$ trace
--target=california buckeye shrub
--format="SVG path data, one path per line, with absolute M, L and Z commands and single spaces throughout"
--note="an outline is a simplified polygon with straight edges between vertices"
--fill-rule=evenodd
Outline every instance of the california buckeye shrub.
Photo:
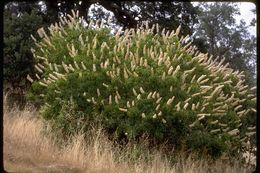
M 159 25 L 154 25 L 150 28 L 147 23 L 137 29 L 128 29 L 123 32 L 119 31 L 113 35 L 101 22 L 91 23 L 86 27 L 81 23 L 82 19 L 74 11 L 71 16 L 61 17 L 59 22 L 51 25 L 46 32 L 43 27 L 38 30 L 39 40 L 34 39 L 37 48 L 32 51 L 37 62 L 34 69 L 38 72 L 33 76 L 26 77 L 33 84 L 28 97 L 32 100 L 42 105 L 41 115 L 47 121 L 52 123 L 52 128 L 61 131 L 65 136 L 73 134 L 81 130 L 86 130 L 90 122 L 99 122 L 111 138 L 115 140 L 129 140 L 136 141 L 145 135 L 153 145 L 164 143 L 171 148 L 179 149 L 184 147 L 188 150 L 204 151 L 214 157 L 226 154 L 234 155 L 245 149 L 250 139 L 254 137 L 255 131 L 254 123 L 256 98 L 252 91 L 256 88 L 249 88 L 244 82 L 244 76 L 242 72 L 232 70 L 228 65 L 223 63 L 224 59 L 217 59 L 197 51 L 191 44 L 189 36 L 179 36 L 181 26 L 174 31 L 159 30 Z

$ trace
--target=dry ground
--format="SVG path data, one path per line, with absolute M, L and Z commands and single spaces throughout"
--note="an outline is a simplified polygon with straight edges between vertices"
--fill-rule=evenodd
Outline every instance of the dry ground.
M 209 166 L 206 161 L 195 161 L 190 158 L 184 159 L 180 157 L 178 163 L 173 167 L 164 159 L 158 154 L 154 154 L 153 159 L 150 163 L 147 163 L 141 159 L 138 163 L 131 163 L 126 161 L 122 155 L 122 159 L 118 158 L 119 162 L 115 161 L 115 156 L 116 150 L 99 130 L 94 133 L 96 134 L 88 137 L 90 142 L 86 143 L 83 139 L 83 135 L 78 135 L 71 140 L 70 144 L 62 148 L 55 146 L 49 138 L 43 136 L 40 132 L 43 126 L 42 121 L 36 118 L 37 111 L 29 107 L 22 111 L 20 111 L 14 108 L 10 110 L 5 107 L 4 110 L 4 167 L 7 172 L 15 172 L 52 173 L 57 173 L 61 172 L 76 173 L 84 172 L 89 173 L 178 173 L 191 173 L 216 172 L 238 173 L 251 172 L 249 169 L 241 168 L 237 165 L 231 166 L 227 165 L 220 161 L 212 166 Z

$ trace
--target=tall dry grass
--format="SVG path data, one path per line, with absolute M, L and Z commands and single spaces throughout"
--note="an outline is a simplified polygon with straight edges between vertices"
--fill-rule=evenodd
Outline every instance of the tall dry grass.
M 55 145 L 51 138 L 42 134 L 41 131 L 44 125 L 41 119 L 37 118 L 38 112 L 32 107 L 28 106 L 23 110 L 18 110 L 16 107 L 8 108 L 5 103 L 4 108 L 4 167 L 7 171 L 14 172 L 72 172 L 103 173 L 189 173 L 218 172 L 237 173 L 252 172 L 248 169 L 239 167 L 237 163 L 231 166 L 224 163 L 220 160 L 213 164 L 209 165 L 207 160 L 195 160 L 190 157 L 186 158 L 179 156 L 176 164 L 172 166 L 159 152 L 154 151 L 151 155 L 151 161 L 147 162 L 144 158 L 140 158 L 138 161 L 134 162 L 129 161 L 125 153 L 120 153 L 118 149 L 113 147 L 112 143 L 105 136 L 101 129 L 95 129 L 87 135 L 79 134 L 71 138 L 67 145 L 59 146 Z

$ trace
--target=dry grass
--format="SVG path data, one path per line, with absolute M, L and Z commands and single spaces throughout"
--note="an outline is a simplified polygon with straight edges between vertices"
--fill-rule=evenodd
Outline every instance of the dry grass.
M 77 172 L 98 173 L 180 173 L 191 173 L 216 172 L 239 173 L 250 172 L 250 169 L 241 168 L 237 165 L 229 166 L 218 160 L 215 164 L 209 166 L 206 160 L 194 160 L 190 157 L 186 159 L 180 156 L 176 165 L 170 167 L 170 163 L 166 160 L 162 158 L 159 152 L 152 153 L 152 161 L 148 163 L 141 159 L 136 163 L 129 162 L 122 154 L 119 158 L 117 149 L 113 148 L 111 144 L 104 135 L 100 129 L 87 136 L 87 143 L 84 139 L 83 133 L 72 138 L 68 145 L 64 147 L 58 147 L 47 137 L 42 135 L 40 131 L 43 127 L 43 124 L 41 120 L 36 118 L 37 113 L 34 109 L 27 106 L 24 110 L 20 111 L 17 109 L 8 109 L 5 105 L 4 110 L 4 169 L 10 172 Z

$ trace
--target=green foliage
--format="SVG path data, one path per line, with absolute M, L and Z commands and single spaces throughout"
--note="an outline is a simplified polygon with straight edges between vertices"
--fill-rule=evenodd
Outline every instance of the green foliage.
M 187 140 L 188 147 L 196 151 L 200 151 L 201 153 L 199 154 L 204 154 L 203 152 L 209 153 L 213 158 L 216 158 L 221 156 L 222 152 L 226 150 L 227 148 L 227 147 L 224 142 L 226 140 L 219 139 L 219 137 L 218 136 L 207 133 L 205 133 L 201 131 L 191 134 L 191 135 Z
M 49 27 L 50 34 L 46 34 L 43 28 L 39 29 L 38 33 L 41 39 L 36 42 L 37 47 L 33 51 L 36 63 L 35 67 L 37 71 L 32 77 L 28 75 L 27 79 L 33 83 L 29 97 L 42 104 L 42 117 L 51 123 L 54 130 L 61 131 L 64 137 L 76 133 L 81 130 L 86 130 L 91 123 L 100 123 L 110 138 L 120 142 L 127 141 L 137 141 L 146 136 L 151 146 L 165 144 L 168 151 L 181 149 L 184 145 L 192 150 L 204 152 L 214 157 L 221 156 L 224 152 L 238 154 L 239 149 L 243 148 L 246 140 L 251 140 L 254 128 L 247 129 L 251 124 L 248 120 L 255 115 L 255 99 L 250 90 L 243 82 L 243 74 L 222 65 L 223 62 L 215 62 L 205 54 L 196 52 L 195 48 L 186 43 L 187 39 L 179 36 L 180 26 L 176 31 L 153 34 L 153 30 L 146 28 L 127 30 L 123 33 L 118 32 L 115 36 L 111 35 L 109 30 L 97 24 L 96 29 L 83 27 L 74 13 L 72 17 L 61 17 L 60 23 Z
M 6 9 L 4 13 L 4 28 L 3 26 L 4 34 L 4 48 L 3 46 L 4 54 L 4 59 L 3 63 L 4 69 L 3 68 L 4 79 L 3 77 L 4 83 L 4 89 L 11 91 L 11 99 L 12 104 L 15 101 L 20 100 L 21 103 L 25 99 L 21 97 L 26 89 L 27 90 L 31 84 L 26 80 L 27 73 L 32 74 L 33 72 L 34 59 L 30 49 L 34 46 L 33 41 L 30 36 L 31 33 L 35 33 L 38 28 L 43 25 L 42 17 L 37 15 L 35 11 L 33 11 L 29 14 L 25 12 L 26 13 L 22 13 L 16 14 L 11 12 L 13 11 Z

